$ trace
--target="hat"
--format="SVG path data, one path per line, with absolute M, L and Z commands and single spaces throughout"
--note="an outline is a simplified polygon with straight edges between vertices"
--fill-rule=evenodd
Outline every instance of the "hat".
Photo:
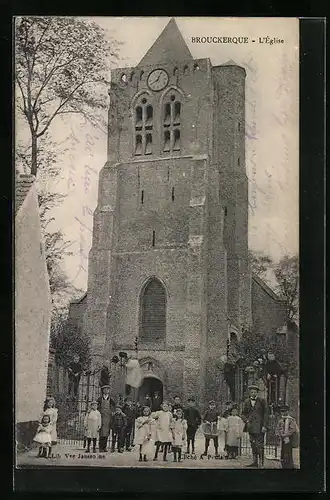
M 96 400 L 93 400 L 90 404 L 92 405 L 93 404 L 98 404 Z
M 279 408 L 280 411 L 287 410 L 289 409 L 289 405 L 287 404 L 281 404 L 280 403 Z
M 232 401 L 228 401 L 224 404 L 226 405 L 229 406 L 227 405 L 232 405 Z
M 188 400 L 189 401 L 195 402 L 195 398 L 193 397 L 189 397 Z
M 233 404 L 231 409 L 233 410 L 234 409 L 238 410 L 239 408 L 238 404 Z
M 252 384 L 248 386 L 248 390 L 250 390 L 254 389 L 258 391 L 259 391 L 259 387 L 257 385 L 253 384 Z
M 214 400 L 210 400 L 208 404 L 215 404 L 215 401 Z
M 110 385 L 104 385 L 101 387 L 101 391 L 102 390 L 105 388 L 109 388 L 110 390 Z

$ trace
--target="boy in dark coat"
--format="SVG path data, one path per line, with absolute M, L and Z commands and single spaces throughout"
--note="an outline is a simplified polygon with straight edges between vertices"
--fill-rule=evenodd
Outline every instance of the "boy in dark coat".
M 293 447 L 297 445 L 294 441 L 298 433 L 298 428 L 295 419 L 288 414 L 289 406 L 287 405 L 282 405 L 280 408 L 281 417 L 277 425 L 276 429 L 275 434 L 280 437 L 281 441 L 281 464 L 283 469 L 294 469 L 293 456 Z
M 131 447 L 132 435 L 135 424 L 136 414 L 136 410 L 133 405 L 132 401 L 130 398 L 126 398 L 125 403 L 123 407 L 123 411 L 126 417 L 127 421 L 125 429 L 125 435 L 124 442 L 126 450 L 127 451 L 131 451 Z
M 112 416 L 111 424 L 112 434 L 112 444 L 111 451 L 114 452 L 117 443 L 117 448 L 119 453 L 123 452 L 124 441 L 125 437 L 125 429 L 127 424 L 127 420 L 125 415 L 122 410 L 121 406 L 117 405 L 114 413 Z
M 192 454 L 196 453 L 195 452 L 195 438 L 196 432 L 198 428 L 201 423 L 201 416 L 195 405 L 196 405 L 194 398 L 189 398 L 187 407 L 184 411 L 184 418 L 187 422 L 187 454 L 191 453 L 190 452 L 190 445 L 191 443 Z
M 249 467 L 263 467 L 264 463 L 264 435 L 267 430 L 268 418 L 268 409 L 266 401 L 257 395 L 259 390 L 258 386 L 254 385 L 248 386 L 249 393 L 249 397 L 244 401 L 242 413 L 241 417 L 246 424 L 246 429 L 249 434 L 253 458 L 253 462 L 247 466 Z
M 205 413 L 203 417 L 203 422 L 208 424 L 209 431 L 204 433 L 205 435 L 205 448 L 203 456 L 207 456 L 210 439 L 214 439 L 213 440 L 215 451 L 215 458 L 219 458 L 218 450 L 219 446 L 218 435 L 214 433 L 217 426 L 218 419 L 220 415 L 219 411 L 216 408 L 216 404 L 214 400 L 210 400 L 209 403 L 209 407 Z

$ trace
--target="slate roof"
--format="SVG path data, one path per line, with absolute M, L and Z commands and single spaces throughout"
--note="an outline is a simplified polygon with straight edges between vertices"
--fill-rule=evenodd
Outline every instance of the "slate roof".
M 35 178 L 36 177 L 30 174 L 20 174 L 16 177 L 15 184 L 15 216 L 16 216 L 26 197 L 34 182 Z
M 284 299 L 277 295 L 262 279 L 257 276 L 258 275 L 253 274 L 252 277 L 253 280 L 270 296 L 275 300 L 279 302 L 284 302 Z
M 149 65 L 154 65 L 167 62 L 188 60 L 193 58 L 179 29 L 173 17 L 159 36 L 140 62 L 138 66 Z

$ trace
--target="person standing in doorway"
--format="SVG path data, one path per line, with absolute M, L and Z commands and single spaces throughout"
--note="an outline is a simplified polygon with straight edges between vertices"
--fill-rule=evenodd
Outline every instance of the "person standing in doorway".
M 152 400 L 149 394 L 150 393 L 147 393 L 144 398 L 143 400 L 142 407 L 148 406 L 151 410 L 152 406 Z
M 161 399 L 160 393 L 157 391 L 155 391 L 155 392 L 152 399 L 152 408 L 151 406 L 152 412 L 154 412 L 159 411 L 161 407 L 162 400 Z
M 246 430 L 249 434 L 253 458 L 253 462 L 247 466 L 249 467 L 257 467 L 262 468 L 264 464 L 264 437 L 267 430 L 268 418 L 268 409 L 266 401 L 258 396 L 259 387 L 253 384 L 248 387 L 249 397 L 244 402 L 242 412 L 242 418 L 246 425 Z
M 188 400 L 188 405 L 184 412 L 184 417 L 187 422 L 187 448 L 186 453 L 189 454 L 190 452 L 190 444 L 191 446 L 191 451 L 193 455 L 195 452 L 195 438 L 196 432 L 198 428 L 201 423 L 201 416 L 197 408 L 196 409 L 196 404 L 195 399 L 191 397 Z
M 115 404 L 114 400 L 110 396 L 110 385 L 104 385 L 101 389 L 102 393 L 101 397 L 97 400 L 98 406 L 98 410 L 101 415 L 101 428 L 99 434 L 99 452 L 107 452 L 107 443 L 110 432 L 111 415 L 115 409 Z

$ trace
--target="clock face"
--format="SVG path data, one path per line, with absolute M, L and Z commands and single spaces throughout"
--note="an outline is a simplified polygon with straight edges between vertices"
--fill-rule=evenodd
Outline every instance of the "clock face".
M 149 74 L 148 79 L 148 85 L 151 90 L 155 91 L 159 91 L 166 87 L 169 81 L 169 77 L 166 71 L 162 69 L 156 69 Z

